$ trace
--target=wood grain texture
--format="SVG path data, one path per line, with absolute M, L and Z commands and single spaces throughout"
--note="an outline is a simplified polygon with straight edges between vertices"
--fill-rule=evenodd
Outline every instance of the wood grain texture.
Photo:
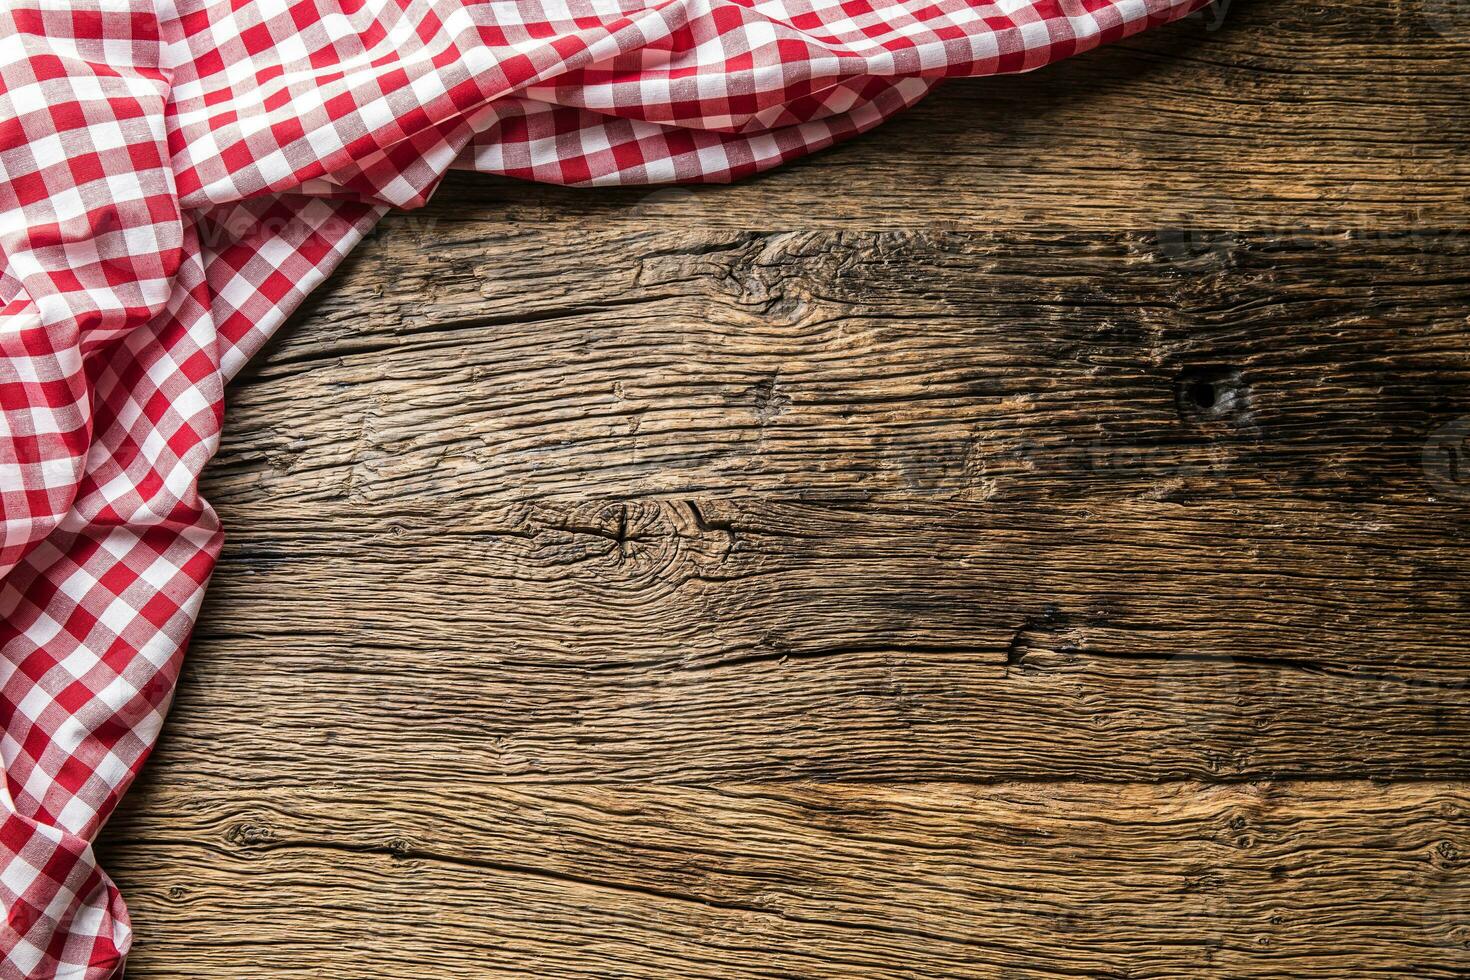
M 423 212 L 390 217 L 231 389 L 226 440 L 204 486 L 230 534 L 161 747 L 100 845 L 139 929 L 129 977 L 868 977 L 1461 976 L 1470 970 L 1470 696 L 1470 216 L 1467 212 L 1467 43 L 1415 0 L 1308 4 L 1234 1 L 1221 31 L 1194 20 L 1031 76 L 954 84 L 875 135 L 732 189 L 584 192 L 455 175 Z
M 225 562 L 191 662 L 193 692 L 170 722 L 192 764 L 209 765 L 217 726 L 230 725 L 232 751 L 267 773 L 280 754 L 331 753 L 335 764 L 370 770 L 394 738 L 449 739 L 476 752 L 462 763 L 506 779 L 823 776 L 830 778 L 1249 778 L 1282 773 L 1393 775 L 1464 774 L 1467 760 L 1462 548 L 1445 545 L 1440 522 L 1406 526 L 1397 508 L 1264 507 L 1200 514 L 1151 500 L 1098 515 L 1079 507 L 989 507 L 947 503 L 765 504 L 701 501 L 490 510 L 469 526 L 395 515 L 368 534 L 243 526 Z M 239 702 L 240 677 L 250 676 L 251 699 Z
M 566 785 L 528 789 L 428 772 L 406 757 L 392 770 L 393 792 L 341 780 L 246 798 L 203 782 L 172 779 L 143 793 L 149 805 L 172 814 L 171 824 L 125 818 L 123 830 L 146 842 L 114 862 L 133 892 L 136 922 L 154 940 L 140 959 L 148 976 L 497 976 L 551 975 L 741 977 L 1095 976 L 1460 976 L 1469 965 L 1462 943 L 1470 924 L 1461 905 L 1470 801 L 1463 784 L 1278 783 L 1255 786 L 952 785 L 730 784 L 703 787 Z
M 1090 501 L 1145 496 L 1186 501 L 1256 495 L 1394 497 L 1432 504 L 1421 451 L 1433 428 L 1470 411 L 1470 352 L 1465 346 L 1470 236 L 1201 234 L 1180 242 L 1153 234 L 945 233 L 486 230 L 468 224 L 440 229 L 433 248 L 367 249 L 312 308 L 311 327 L 293 331 L 230 393 L 234 422 L 211 483 L 217 503 L 311 503 L 311 512 L 381 510 L 477 511 L 483 501 L 749 492 L 871 496 L 886 491 L 998 501 L 1061 495 Z

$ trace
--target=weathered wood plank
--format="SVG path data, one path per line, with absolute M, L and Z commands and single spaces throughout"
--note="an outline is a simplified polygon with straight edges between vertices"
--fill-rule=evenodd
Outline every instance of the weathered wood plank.
M 1461 784 L 1271 783 L 1252 786 L 888 785 L 559 786 L 529 791 L 433 771 L 416 746 L 402 746 L 375 781 L 340 777 L 266 795 L 219 780 L 182 780 L 166 769 L 140 789 L 146 812 L 168 812 L 169 823 L 125 815 L 109 833 L 139 842 L 105 854 L 130 900 L 143 939 L 130 965 L 144 977 L 403 976 L 878 977 L 1461 976 L 1469 964 L 1470 898 L 1464 855 L 1470 851 L 1470 798 Z
M 1463 631 L 1470 553 L 1438 517 L 1412 518 L 1396 507 L 1266 504 L 1220 510 L 1146 501 L 1104 508 L 895 503 L 798 504 L 703 500 L 659 504 L 499 507 L 449 525 L 405 514 L 324 532 L 305 514 L 244 523 L 228 549 L 190 658 L 165 764 L 274 771 L 273 759 L 328 753 L 334 765 L 370 771 L 396 739 L 451 740 L 474 771 L 510 779 L 901 778 L 1249 778 L 1269 774 L 1464 775 L 1470 754 L 1470 640 Z M 215 759 L 219 739 L 237 747 L 239 758 Z
M 810 494 L 930 493 L 967 499 L 1161 497 L 1394 495 L 1417 507 L 1446 494 L 1439 470 L 1425 473 L 1424 446 L 1435 430 L 1470 412 L 1470 237 L 1316 235 L 1289 239 L 1229 235 L 1189 242 L 1182 252 L 1152 236 L 932 233 L 729 234 L 676 231 L 449 234 L 432 250 L 369 249 L 281 346 L 232 392 L 230 429 L 209 486 L 215 502 L 293 502 L 314 514 L 475 509 L 487 500 L 604 497 L 767 491 Z
M 449 223 L 581 224 L 629 221 L 744 229 L 885 228 L 1008 228 L 1117 229 L 1357 227 L 1378 229 L 1463 228 L 1470 224 L 1470 158 L 1463 152 L 1470 128 L 1470 25 L 1454 0 L 1348 0 L 1334 3 L 1232 0 L 1223 29 L 1211 32 L 1204 18 L 1186 21 L 1028 75 L 951 82 L 918 107 L 864 138 L 731 190 L 649 193 L 644 189 L 574 191 L 454 174 L 424 216 Z

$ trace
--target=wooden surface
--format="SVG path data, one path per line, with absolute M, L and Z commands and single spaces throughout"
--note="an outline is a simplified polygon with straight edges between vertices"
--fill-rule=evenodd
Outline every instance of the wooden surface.
M 1463 467 L 1470 403 L 1470 12 L 1432 1 L 1234 2 L 1219 32 L 1197 19 L 1027 77 L 956 83 L 875 134 L 757 181 L 726 189 L 583 192 L 455 174 L 427 210 L 388 219 L 231 390 L 227 437 L 205 487 L 230 534 L 160 751 L 109 827 L 100 855 L 127 895 L 138 936 L 129 978 L 1462 976 L 1470 971 L 1470 477 Z

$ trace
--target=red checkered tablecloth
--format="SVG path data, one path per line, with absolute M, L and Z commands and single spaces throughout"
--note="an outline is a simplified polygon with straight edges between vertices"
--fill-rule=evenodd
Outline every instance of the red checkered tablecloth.
M 219 445 L 224 385 L 388 208 L 422 205 L 450 166 L 559 183 L 604 185 L 736 180 L 868 129 L 922 97 L 944 77 L 1026 71 L 1193 12 L 1204 0 L 565 0 L 546 2 L 425 0 L 0 0 L 0 649 L 0 906 L 0 977 L 108 977 L 119 971 L 132 937 L 119 891 L 94 861 L 91 842 L 146 758 L 160 730 L 222 537 L 216 514 L 195 490 L 199 473 Z

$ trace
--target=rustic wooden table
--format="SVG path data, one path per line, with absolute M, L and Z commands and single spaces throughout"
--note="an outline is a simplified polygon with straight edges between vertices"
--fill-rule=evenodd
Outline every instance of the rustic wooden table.
M 1470 7 L 1452 0 L 1234 1 L 1220 31 L 1197 19 L 1027 77 L 956 83 L 872 136 L 734 189 L 585 192 L 458 174 L 424 212 L 390 217 L 232 390 L 228 434 L 206 487 L 231 534 L 159 753 L 112 823 L 101 856 L 129 899 L 138 936 L 130 978 L 440 977 L 1463 976 L 1470 970 L 1470 316 Z

